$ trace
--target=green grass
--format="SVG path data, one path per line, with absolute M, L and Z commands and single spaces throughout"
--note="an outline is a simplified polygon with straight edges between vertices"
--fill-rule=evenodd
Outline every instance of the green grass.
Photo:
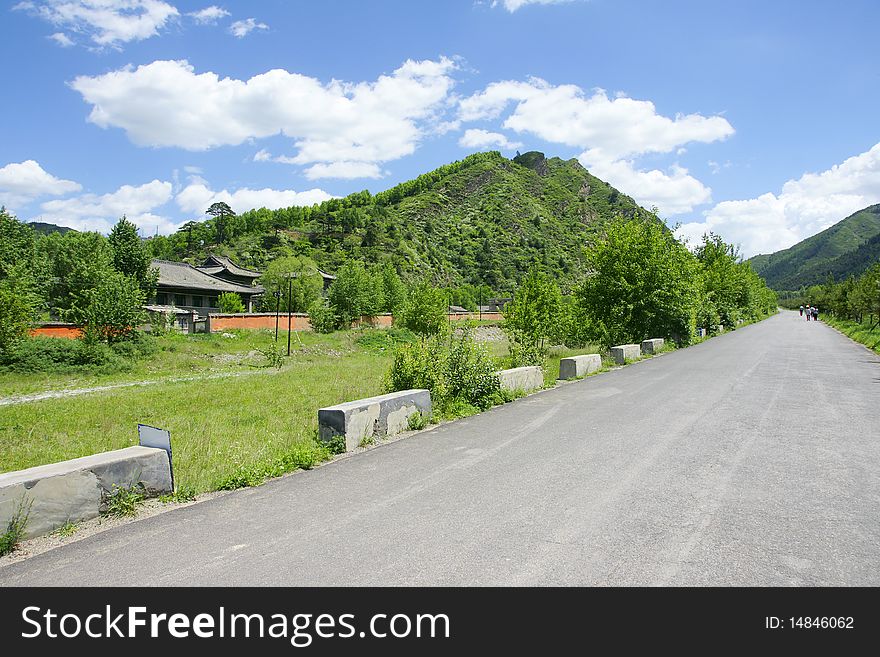
M 146 360 L 135 362 L 129 371 L 107 375 L 44 373 L 23 374 L 11 372 L 0 372 L 0 397 L 28 394 L 70 388 L 80 388 L 150 380 L 220 374 L 256 370 L 274 365 L 263 353 L 274 348 L 274 331 L 249 331 L 233 330 L 224 332 L 235 337 L 224 337 L 220 333 L 188 335 L 174 333 L 155 338 L 158 352 Z M 324 335 L 307 332 L 293 332 L 291 342 L 292 355 L 315 350 L 352 350 L 351 335 L 347 333 Z M 281 330 L 277 347 L 286 355 L 287 333 Z
M 173 382 L 0 407 L 0 473 L 136 445 L 138 422 L 170 430 L 173 442 L 175 477 L 179 487 L 196 493 L 234 486 L 235 480 L 254 482 L 300 467 L 307 467 L 328 456 L 315 445 L 318 408 L 382 393 L 382 380 L 392 358 L 386 352 L 358 346 L 359 330 L 328 335 L 301 334 L 302 346 L 294 336 L 295 352 L 281 370 L 238 367 L 255 373 L 244 377 Z M 166 375 L 194 364 L 193 371 L 213 372 L 209 366 L 196 367 L 205 353 L 224 353 L 213 345 L 229 345 L 230 352 L 239 354 L 272 335 L 256 335 L 233 340 L 210 336 L 181 336 L 174 340 L 184 363 L 179 367 L 162 358 L 145 366 Z
M 821 319 L 833 327 L 836 328 L 855 341 L 867 346 L 880 355 L 880 326 L 873 325 L 873 323 L 867 321 L 862 323 L 850 320 L 833 318 L 834 317 L 826 316 Z

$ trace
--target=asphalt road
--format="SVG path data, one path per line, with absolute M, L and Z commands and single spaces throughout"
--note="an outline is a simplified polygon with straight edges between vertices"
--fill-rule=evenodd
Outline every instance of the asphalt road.
M 689 348 L 571 384 L 305 472 L 108 531 L 0 569 L 0 585 L 879 585 L 880 575 L 880 359 L 823 324 L 808 323 L 789 312 Z

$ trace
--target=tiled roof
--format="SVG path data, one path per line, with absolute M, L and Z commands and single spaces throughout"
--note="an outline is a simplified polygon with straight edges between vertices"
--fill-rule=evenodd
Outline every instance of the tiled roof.
M 194 289 L 219 293 L 228 292 L 251 295 L 261 292 L 261 288 L 239 285 L 221 279 L 204 272 L 186 263 L 157 260 L 153 260 L 150 265 L 159 270 L 158 286 Z
M 212 254 L 208 256 L 205 262 L 199 269 L 209 274 L 214 275 L 224 270 L 229 271 L 230 273 L 238 276 L 256 278 L 263 274 L 257 271 L 246 269 L 237 265 L 227 257 Z

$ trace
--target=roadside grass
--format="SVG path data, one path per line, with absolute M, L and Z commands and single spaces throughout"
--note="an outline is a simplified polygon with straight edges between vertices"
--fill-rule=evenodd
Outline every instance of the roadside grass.
M 871 322 L 863 322 L 861 323 L 851 320 L 835 318 L 830 316 L 820 318 L 831 326 L 837 329 L 855 341 L 867 346 L 875 352 L 880 354 L 880 327 Z
M 110 374 L 56 373 L 32 373 L 0 372 L 0 397 L 29 394 L 48 391 L 90 387 L 142 381 L 162 380 L 169 378 L 253 371 L 280 364 L 266 355 L 275 351 L 274 331 L 232 330 L 222 333 L 185 335 L 176 333 L 155 337 L 156 353 L 143 361 L 134 361 L 128 371 Z M 362 331 L 353 331 L 326 335 L 309 332 L 293 332 L 291 338 L 291 358 L 284 357 L 282 366 L 304 353 L 314 350 L 352 350 L 352 338 Z M 286 355 L 287 333 L 280 330 L 277 348 Z
M 328 335 L 302 334 L 302 345 L 280 371 L 261 371 L 249 377 L 173 382 L 0 407 L 0 473 L 136 445 L 138 422 L 170 430 L 173 443 L 175 477 L 179 487 L 197 493 L 234 486 L 235 480 L 254 482 L 328 458 L 330 453 L 315 444 L 318 408 L 382 393 L 382 379 L 392 360 L 385 352 L 357 346 L 360 330 Z M 209 336 L 180 344 L 177 353 L 185 354 L 184 361 L 197 362 L 207 354 L 224 352 L 213 346 L 219 339 L 237 343 L 234 353 L 242 353 L 262 339 L 268 344 L 271 334 L 259 337 L 244 336 L 238 340 Z M 206 366 L 194 371 L 211 372 Z M 166 374 L 171 368 L 160 365 Z

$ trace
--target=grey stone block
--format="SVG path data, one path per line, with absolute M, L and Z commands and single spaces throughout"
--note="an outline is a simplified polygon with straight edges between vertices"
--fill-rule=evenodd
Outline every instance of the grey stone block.
M 127 448 L 28 469 L 0 474 L 0 527 L 5 528 L 22 501 L 30 509 L 25 535 L 31 537 L 45 534 L 67 523 L 90 519 L 99 516 L 108 495 L 112 494 L 114 487 L 127 488 L 141 484 L 149 496 L 172 492 L 171 473 L 167 453 L 160 449 L 135 446 Z
M 644 340 L 641 344 L 641 353 L 646 355 L 650 354 L 652 355 L 658 353 L 663 347 L 665 342 L 663 338 L 655 338 Z
M 543 387 L 544 383 L 543 368 L 540 366 L 528 366 L 504 370 L 498 372 L 501 389 L 508 390 L 518 390 L 529 391 Z
M 590 373 L 602 369 L 601 356 L 597 354 L 591 354 L 560 359 L 560 366 L 559 379 L 564 380 L 572 379 L 584 376 Z
M 635 360 L 641 357 L 641 348 L 639 344 L 628 344 L 611 347 L 611 355 L 615 362 L 621 365 L 625 364 L 625 360 Z
M 432 413 L 431 399 L 429 390 L 416 389 L 403 391 L 344 403 L 318 410 L 319 433 L 321 440 L 327 442 L 337 436 L 345 436 L 346 451 L 351 451 L 360 445 L 363 440 L 378 436 L 393 436 L 407 429 L 410 416 L 417 412 L 427 419 Z
M 707 335 L 707 330 L 704 328 L 700 328 L 696 329 L 696 336 L 699 338 L 705 338 Z

